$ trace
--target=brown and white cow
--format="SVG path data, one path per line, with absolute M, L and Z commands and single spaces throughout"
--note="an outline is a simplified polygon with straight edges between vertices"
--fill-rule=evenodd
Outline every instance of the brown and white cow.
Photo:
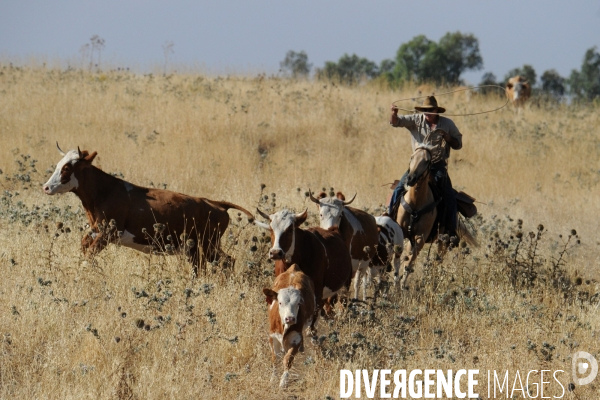
M 404 245 L 404 237 L 402 229 L 393 219 L 386 215 L 375 217 L 379 233 L 379 239 L 376 257 L 378 262 L 374 262 L 370 270 L 370 280 L 379 278 L 383 271 L 383 267 L 389 265 L 393 266 L 394 274 L 394 285 L 396 285 L 399 279 L 399 272 L 401 261 L 401 256 Z
M 323 229 L 319 227 L 312 227 L 305 230 L 300 228 L 307 218 L 307 210 L 297 214 L 288 210 L 282 210 L 273 214 L 269 215 L 257 209 L 258 214 L 269 220 L 269 224 L 255 221 L 256 226 L 270 230 L 272 247 L 269 252 L 269 258 L 275 261 L 275 275 L 278 276 L 287 270 L 291 265 L 296 264 L 313 282 L 319 311 L 323 305 L 323 299 L 327 299 L 342 289 L 349 286 L 352 272 L 352 265 L 348 249 L 337 229 Z M 316 316 L 311 327 L 311 334 L 316 335 L 314 327 L 316 323 Z
M 269 342 L 272 350 L 273 372 L 273 377 L 276 377 L 277 370 L 276 363 L 278 356 L 283 355 L 283 374 L 280 380 L 280 386 L 283 387 L 287 385 L 289 377 L 289 371 L 297 351 L 304 351 L 303 331 L 310 327 L 316 312 L 316 302 L 313 284 L 310 278 L 299 269 L 298 265 L 294 264 L 275 279 L 272 289 L 264 288 L 263 292 L 269 305 L 268 313 L 269 323 Z
M 531 94 L 531 87 L 529 83 L 521 76 L 517 75 L 509 79 L 506 85 L 506 95 L 510 102 L 511 101 L 514 106 L 519 108 L 522 107 Z
M 197 274 L 199 265 L 205 266 L 206 261 L 217 261 L 220 257 L 220 240 L 229 223 L 228 209 L 233 208 L 245 213 L 252 222 L 254 218 L 251 213 L 240 206 L 227 202 L 215 201 L 159 189 L 138 186 L 104 172 L 92 164 L 97 152 L 74 150 L 65 153 L 58 148 L 63 157 L 58 163 L 52 176 L 43 186 L 43 191 L 49 195 L 72 192 L 81 200 L 87 215 L 91 231 L 82 238 L 82 248 L 84 253 L 95 254 L 99 252 L 109 243 L 114 242 L 147 253 L 157 249 L 153 245 L 160 244 L 166 252 L 172 252 L 179 248 L 184 249 L 194 267 L 194 273 Z M 199 246 L 203 252 L 199 258 Z
M 356 195 L 346 203 L 344 193 L 338 192 L 335 197 L 328 197 L 323 191 L 316 198 L 310 194 L 310 199 L 318 205 L 320 218 L 320 225 L 322 229 L 338 228 L 349 250 L 352 262 L 352 268 L 354 279 L 354 289 L 353 298 L 358 299 L 359 286 L 362 284 L 363 299 L 366 299 L 366 289 L 369 277 L 367 271 L 376 254 L 379 235 L 375 217 L 359 209 L 348 207 L 354 200 Z

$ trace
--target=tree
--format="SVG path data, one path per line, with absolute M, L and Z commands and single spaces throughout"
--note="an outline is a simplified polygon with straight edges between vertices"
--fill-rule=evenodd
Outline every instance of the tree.
M 480 86 L 487 85 L 496 85 L 498 84 L 496 76 L 491 72 L 487 72 L 482 76 L 482 80 L 479 84 Z
M 485 72 L 479 85 L 479 86 L 496 85 L 503 86 L 498 83 L 495 75 L 491 72 Z M 479 89 L 480 93 L 487 94 L 502 94 L 504 97 L 504 91 L 496 88 L 486 87 Z
M 543 92 L 548 94 L 558 99 L 562 97 L 566 93 L 565 82 L 565 78 L 561 77 L 559 73 L 556 70 L 552 69 L 544 72 L 541 77 L 541 88 Z
M 397 53 L 396 62 L 396 67 L 394 71 L 395 78 L 402 81 L 429 82 L 452 84 L 459 84 L 462 73 L 468 70 L 477 70 L 482 68 L 483 62 L 479 49 L 478 39 L 473 34 L 463 34 L 459 32 L 448 33 L 440 39 L 439 43 L 435 43 L 422 35 L 414 37 L 410 42 L 401 45 Z
M 286 53 L 285 59 L 280 63 L 280 70 L 285 74 L 294 78 L 305 77 L 309 75 L 312 65 L 308 61 L 308 57 L 305 51 L 296 52 L 291 50 Z
M 570 91 L 573 96 L 578 99 L 585 99 L 592 100 L 600 97 L 600 54 L 595 46 L 586 51 L 581 69 L 581 71 L 573 70 L 569 79 Z
M 376 63 L 365 58 L 361 58 L 354 54 L 352 55 L 344 54 L 337 63 L 329 61 L 327 62 L 322 70 L 318 70 L 318 76 L 329 79 L 338 79 L 342 82 L 347 83 L 354 83 L 364 78 L 376 78 L 379 74 L 379 69 Z
M 422 76 L 421 65 L 427 53 L 431 51 L 436 44 L 428 39 L 423 34 L 415 37 L 410 41 L 401 45 L 397 52 L 396 59 L 396 65 L 393 74 L 396 79 L 400 81 L 413 81 L 418 82 L 422 80 Z
M 431 70 L 437 74 L 430 79 L 441 82 L 456 84 L 460 83 L 460 75 L 467 70 L 480 70 L 483 65 L 483 61 L 479 49 L 478 39 L 472 34 L 463 34 L 459 32 L 448 33 L 440 39 L 436 51 L 431 55 L 435 55 L 431 64 Z M 429 53 L 424 60 L 427 65 L 429 59 Z
M 533 87 L 536 83 L 536 73 L 534 69 L 531 65 L 526 64 L 519 68 L 515 68 L 509 71 L 506 75 L 504 79 L 505 84 L 510 78 L 519 75 L 529 82 L 530 86 Z

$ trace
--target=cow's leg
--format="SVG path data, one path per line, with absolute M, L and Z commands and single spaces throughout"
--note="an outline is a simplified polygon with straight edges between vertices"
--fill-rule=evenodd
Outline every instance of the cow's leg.
M 324 300 L 323 309 L 327 318 L 332 318 L 334 315 L 334 305 L 336 301 L 338 298 L 338 294 L 336 294 Z
M 286 339 L 286 342 L 290 345 L 283 359 L 283 367 L 284 371 L 280 380 L 280 387 L 282 388 L 288 385 L 290 372 L 289 371 L 291 367 L 293 361 L 302 343 L 302 337 L 300 333 L 296 332 L 291 332 Z
M 275 339 L 271 336 L 269 336 L 269 343 L 271 348 L 272 354 L 271 353 L 272 359 L 272 372 L 271 379 L 270 377 L 271 382 L 275 382 L 278 376 L 277 373 L 277 355 L 283 352 L 283 350 L 279 341 Z
M 382 281 L 381 277 L 382 275 L 382 271 L 383 267 L 379 266 L 370 266 L 368 269 L 367 279 L 367 283 L 373 283 L 374 285 L 373 300 L 376 301 L 378 293 L 381 289 Z
M 395 252 L 394 252 L 392 257 L 393 261 L 394 275 L 394 286 L 396 286 L 400 278 L 399 277 L 399 273 L 401 265 L 401 257 L 402 253 L 400 252 L 399 254 Z
M 361 261 L 359 260 L 353 259 L 351 260 L 352 264 L 352 268 L 354 276 L 353 289 L 353 297 L 351 297 L 355 300 L 358 299 L 358 295 L 360 282 L 361 274 L 361 264 L 360 266 Z
M 93 256 L 103 250 L 106 246 L 107 242 L 104 236 L 101 232 L 99 233 L 94 232 L 86 234 L 83 238 L 81 243 L 84 255 Z
M 203 251 L 203 260 L 202 267 L 206 272 L 207 263 L 219 262 L 221 256 L 219 231 L 214 230 L 211 235 L 205 235 L 202 245 Z

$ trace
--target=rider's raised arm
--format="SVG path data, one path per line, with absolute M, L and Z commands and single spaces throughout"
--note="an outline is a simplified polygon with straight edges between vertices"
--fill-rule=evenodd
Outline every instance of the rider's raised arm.
M 390 125 L 394 127 L 403 127 L 411 129 L 412 128 L 416 128 L 417 124 L 416 122 L 417 114 L 407 115 L 397 115 L 398 109 L 394 104 L 391 109 L 392 113 L 390 119 Z

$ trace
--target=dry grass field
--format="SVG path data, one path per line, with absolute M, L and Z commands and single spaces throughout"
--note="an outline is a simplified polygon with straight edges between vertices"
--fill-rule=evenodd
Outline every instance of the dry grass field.
M 33 67 L 19 68 L 0 63 L 0 258 L 0 398 L 93 398 L 154 399 L 158 398 L 311 399 L 340 398 L 339 369 L 479 369 L 479 394 L 488 399 L 486 370 L 509 371 L 526 375 L 529 370 L 562 370 L 561 383 L 571 383 L 571 354 L 582 349 L 600 358 L 600 239 L 597 235 L 600 215 L 600 111 L 597 106 L 572 106 L 534 101 L 519 114 L 507 107 L 495 113 L 453 118 L 463 133 L 464 148 L 452 154 L 449 171 L 455 186 L 478 198 L 480 215 L 471 221 L 481 244 L 479 248 L 460 247 L 439 260 L 433 248 L 426 247 L 404 293 L 387 284 L 378 298 L 338 309 L 335 319 L 319 321 L 319 344 L 310 344 L 294 363 L 294 379 L 285 391 L 272 384 L 266 306 L 262 290 L 274 281 L 263 232 L 231 211 L 232 221 L 223 248 L 236 259 L 233 270 L 214 265 L 207 274 L 192 280 L 190 265 L 181 256 L 147 255 L 114 244 L 92 259 L 81 256 L 80 241 L 86 220 L 79 200 L 72 194 L 45 196 L 40 189 L 61 157 L 54 146 L 99 152 L 94 164 L 135 184 L 162 187 L 192 195 L 233 202 L 251 210 L 310 209 L 310 225 L 317 225 L 316 207 L 304 196 L 309 188 L 358 193 L 354 204 L 378 216 L 389 191 L 384 185 L 402 176 L 411 153 L 409 133 L 388 125 L 390 102 L 414 94 L 410 87 L 398 92 L 376 84 L 347 87 L 321 82 L 301 82 L 265 77 L 212 77 L 195 74 L 152 76 L 119 71 L 100 73 Z M 437 99 L 451 113 L 477 112 L 502 105 L 502 98 L 474 96 L 467 103 L 459 96 L 442 96 Z M 591 384 L 565 393 L 564 398 L 595 399 L 600 388 L 599 378 Z M 551 384 L 547 392 L 560 397 L 561 388 Z

